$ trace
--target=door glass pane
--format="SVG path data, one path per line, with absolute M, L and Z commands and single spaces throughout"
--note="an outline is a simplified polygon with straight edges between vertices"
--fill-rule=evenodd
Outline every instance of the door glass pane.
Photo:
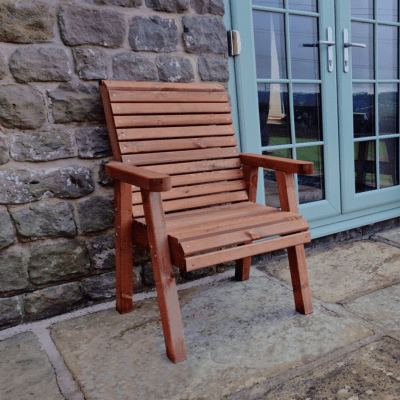
M 351 16 L 356 18 L 360 18 L 373 19 L 373 0 L 351 0 Z M 383 0 L 383 2 L 385 1 L 387 0 Z
M 286 61 L 285 33 L 284 22 L 284 15 L 280 13 L 272 13 L 260 11 L 253 11 L 254 36 L 256 59 L 256 70 L 258 79 L 283 79 L 287 78 Z
M 378 38 L 378 79 L 397 79 L 398 75 L 398 28 L 393 26 L 378 25 L 378 30 L 377 34 Z
M 276 181 L 275 171 L 268 169 L 263 169 L 264 177 L 265 203 L 267 206 L 276 207 L 276 208 L 280 207 L 280 203 L 279 198 L 278 189 Z M 281 150 L 263 151 L 262 154 L 264 155 L 277 156 L 279 157 L 292 158 L 292 153 L 291 149 L 279 149 Z
M 293 84 L 293 94 L 294 114 L 295 126 L 296 142 L 299 143 L 323 140 L 322 131 L 322 114 L 320 88 L 320 84 Z
M 399 159 L 398 161 L 399 153 L 399 138 L 392 138 L 390 139 L 384 139 L 379 141 L 379 154 L 380 176 L 380 187 L 383 188 L 400 184 L 399 183 Z
M 366 137 L 375 135 L 375 111 L 374 88 L 374 84 L 353 84 L 353 115 L 354 137 Z
M 299 199 L 299 203 L 302 204 L 325 199 L 324 178 L 323 147 L 323 146 L 318 146 L 313 146 L 301 147 L 296 149 L 296 159 L 306 161 L 310 161 L 314 163 L 314 173 L 311 175 L 298 175 Z
M 380 84 L 378 85 L 379 121 L 379 134 L 394 134 L 399 133 L 399 115 L 398 111 L 399 107 L 398 100 L 398 84 L 391 83 L 387 84 Z
M 376 160 L 375 141 L 363 141 L 354 143 L 355 176 L 355 181 L 356 193 L 358 193 L 373 190 L 377 188 L 376 179 Z
M 398 21 L 398 0 L 377 0 L 377 20 L 396 22 Z
M 267 7 L 282 8 L 284 7 L 283 0 L 252 0 L 252 4 L 255 5 L 263 6 Z
M 268 84 L 258 83 L 258 92 L 259 110 L 261 133 L 261 145 L 264 146 L 287 144 L 291 143 L 289 109 L 288 88 L 288 84 Z
M 289 9 L 313 12 L 317 12 L 317 0 L 288 0 L 288 5 Z
M 350 52 L 352 55 L 352 77 L 355 79 L 374 79 L 374 65 L 373 26 L 372 24 L 367 23 L 351 22 L 351 42 L 365 44 L 366 48 L 351 47 Z
M 319 79 L 319 46 L 313 47 L 318 41 L 318 18 L 293 15 L 290 15 L 289 23 L 290 27 L 290 42 L 292 73 L 292 78 L 297 79 Z

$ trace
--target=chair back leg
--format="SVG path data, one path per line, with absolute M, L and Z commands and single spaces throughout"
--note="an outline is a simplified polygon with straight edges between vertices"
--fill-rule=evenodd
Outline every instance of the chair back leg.
M 236 261 L 235 272 L 235 280 L 239 281 L 243 281 L 248 280 L 250 275 L 251 257 L 245 257 L 247 258 L 240 259 Z

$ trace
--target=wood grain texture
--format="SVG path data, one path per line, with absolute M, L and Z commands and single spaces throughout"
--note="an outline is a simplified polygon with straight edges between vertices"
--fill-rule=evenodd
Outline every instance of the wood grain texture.
M 280 157 L 253 154 L 241 153 L 240 156 L 242 163 L 244 164 L 286 172 L 290 173 L 305 174 L 312 174 L 314 170 L 314 165 L 312 162 L 308 162 L 299 160 L 295 160 L 287 159 Z
M 117 181 L 114 184 L 114 189 L 116 209 L 115 220 L 115 240 L 116 262 L 116 308 L 119 313 L 123 314 L 132 311 L 133 307 L 132 301 L 133 291 L 133 281 L 132 272 L 133 258 L 132 235 L 132 227 L 131 198 L 131 186 L 128 184 Z
M 256 203 L 257 197 L 258 172 L 258 167 L 256 167 L 248 165 L 243 165 L 244 181 L 245 179 L 246 189 L 249 197 L 249 201 Z
M 171 178 L 167 175 L 152 171 L 142 168 L 113 161 L 105 165 L 105 171 L 108 176 L 114 179 L 131 185 L 135 185 L 144 189 L 156 192 L 169 191 L 172 187 L 171 182 Z M 133 191 L 129 188 L 131 193 Z
M 283 172 L 281 171 L 276 171 L 276 176 L 279 196 L 281 209 L 284 211 L 288 211 L 298 213 L 298 206 L 297 197 L 294 180 L 294 177 L 292 173 Z
M 184 340 L 183 327 L 182 323 L 174 273 L 171 261 L 162 202 L 160 194 L 142 190 L 143 204 L 152 261 L 158 301 L 168 358 L 175 363 L 180 362 L 186 359 L 186 353 Z

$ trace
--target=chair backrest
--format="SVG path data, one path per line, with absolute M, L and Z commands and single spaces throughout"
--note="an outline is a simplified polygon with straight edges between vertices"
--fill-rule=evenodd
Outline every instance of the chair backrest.
M 169 212 L 248 200 L 237 146 L 228 97 L 222 85 L 216 84 L 101 81 L 101 92 L 113 153 L 115 160 L 171 175 L 173 190 L 162 193 L 164 212 Z M 132 187 L 133 217 L 140 217 L 144 215 L 140 190 L 136 187 Z

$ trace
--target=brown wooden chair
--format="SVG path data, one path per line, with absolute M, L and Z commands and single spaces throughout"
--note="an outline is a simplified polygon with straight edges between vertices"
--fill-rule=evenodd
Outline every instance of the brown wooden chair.
M 251 256 L 286 248 L 288 253 L 296 310 L 303 314 L 312 313 L 312 306 L 303 245 L 311 240 L 307 222 L 299 215 L 293 174 L 309 174 L 313 172 L 313 163 L 275 157 L 239 153 L 233 127 L 227 95 L 223 87 L 217 84 L 128 82 L 102 81 L 100 86 L 114 158 L 105 168 L 107 175 L 115 179 L 116 226 L 116 263 L 117 309 L 121 314 L 132 311 L 132 282 L 133 244 L 151 253 L 161 318 L 168 357 L 175 363 L 186 359 L 183 330 L 173 269 L 173 265 L 184 271 L 191 271 L 230 261 L 236 260 L 235 279 L 243 281 L 249 279 Z M 255 203 L 259 167 L 275 169 L 279 192 L 281 210 Z M 275 237 L 264 241 L 256 240 L 269 237 Z

